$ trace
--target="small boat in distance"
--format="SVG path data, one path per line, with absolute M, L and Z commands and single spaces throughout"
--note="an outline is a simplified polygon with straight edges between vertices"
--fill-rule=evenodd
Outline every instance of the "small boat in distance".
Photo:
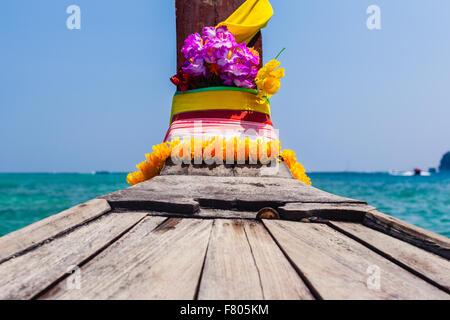
M 94 175 L 103 175 L 110 174 L 110 172 L 108 171 L 92 171 L 91 173 Z
M 423 171 L 421 169 L 417 168 L 412 171 L 406 171 L 392 170 L 388 173 L 391 175 L 396 176 L 402 176 L 406 177 L 415 176 L 431 176 L 431 172 Z

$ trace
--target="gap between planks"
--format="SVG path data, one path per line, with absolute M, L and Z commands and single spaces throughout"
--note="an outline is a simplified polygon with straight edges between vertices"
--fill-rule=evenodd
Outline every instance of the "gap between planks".
M 450 299 L 448 294 L 381 256 L 360 243 L 335 230 L 324 224 L 307 224 L 275 220 L 268 220 L 263 222 L 279 244 L 309 282 L 324 299 Z M 372 290 L 366 283 L 369 276 L 367 272 L 369 266 L 378 266 L 382 275 L 381 280 L 381 287 L 377 290 Z
M 96 220 L 111 210 L 109 203 L 105 200 L 99 199 L 94 199 L 84 203 L 73 207 L 27 226 L 0 238 L 0 245 L 1 249 L 0 258 L 0 265 L 5 262 L 13 258 L 16 258 L 29 252 L 44 244 L 59 238 L 76 229 Z
M 444 258 L 431 252 L 425 250 L 406 242 L 360 224 L 330 221 L 327 225 L 367 247 L 373 251 L 410 272 L 449 294 L 450 294 L 450 262 Z
M 52 299 L 121 299 L 170 300 L 174 299 L 193 300 L 200 273 L 212 224 L 211 220 L 177 219 L 169 219 L 155 228 L 149 228 L 154 217 L 148 217 L 130 232 L 99 255 L 82 267 L 82 281 L 80 290 L 67 290 L 61 283 L 45 298 Z
M 149 215 L 144 214 L 139 221 L 138 221 L 123 232 L 96 252 L 78 264 L 76 267 L 81 268 L 92 260 L 99 255 L 109 247 L 122 238 L 131 231 L 137 226 Z M 40 300 L 45 299 L 51 295 L 52 290 L 72 275 L 70 273 L 66 273 L 61 277 L 56 280 L 46 288 L 30 299 L 33 300 Z M 160 220 L 155 220 L 155 228 L 167 221 L 169 219 L 162 219 Z M 156 219 L 159 217 L 155 217 Z
M 281 251 L 260 222 L 247 220 L 232 220 L 216 219 L 214 223 L 207 254 L 197 296 L 199 300 L 289 300 L 314 299 L 305 284 L 283 255 Z
M 0 265 L 0 299 L 30 299 L 35 297 L 52 285 L 56 280 L 64 277 L 67 273 L 87 259 L 100 252 L 144 218 L 146 214 L 137 212 L 129 215 L 108 214 L 63 236 L 47 243 L 19 257 L 10 260 Z

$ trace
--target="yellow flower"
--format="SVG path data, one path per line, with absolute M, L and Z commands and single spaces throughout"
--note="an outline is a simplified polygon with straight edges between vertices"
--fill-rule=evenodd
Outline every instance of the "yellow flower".
M 284 161 L 289 168 L 292 174 L 296 179 L 301 181 L 309 185 L 311 185 L 311 181 L 309 177 L 306 175 L 305 168 L 299 163 L 298 163 L 294 152 L 290 150 L 283 150 L 282 154 L 281 155 Z
M 277 69 L 281 63 L 276 60 L 272 60 L 266 64 L 266 66 L 260 69 L 257 76 L 255 81 L 259 92 L 259 96 L 269 98 L 273 95 L 277 93 L 280 88 L 281 84 L 281 80 L 285 75 L 285 69 L 281 68 Z
M 169 143 L 163 143 L 159 145 L 153 146 L 153 153 L 147 154 L 146 155 L 147 160 L 141 163 L 136 166 L 139 171 L 132 173 L 128 174 L 127 178 L 127 182 L 132 185 L 136 185 L 137 184 L 153 178 L 159 175 L 167 159 L 171 154 L 172 150 L 175 146 L 179 144 L 179 139 Z

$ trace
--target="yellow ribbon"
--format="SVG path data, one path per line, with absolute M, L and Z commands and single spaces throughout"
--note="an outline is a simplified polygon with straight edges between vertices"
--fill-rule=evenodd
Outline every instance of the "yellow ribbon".
M 255 93 L 237 88 L 229 87 L 210 88 L 195 90 L 188 92 L 176 94 L 173 99 L 171 115 L 171 123 L 174 116 L 181 113 L 197 111 L 212 110 L 228 110 L 251 111 L 263 113 L 270 116 L 270 103 L 266 100 L 261 100 Z
M 237 43 L 242 43 L 244 42 L 248 44 L 252 39 L 262 28 L 266 27 L 274 12 L 269 0 L 247 0 L 226 20 L 218 25 L 219 26 L 223 25 L 228 27 L 228 29 L 235 36 Z

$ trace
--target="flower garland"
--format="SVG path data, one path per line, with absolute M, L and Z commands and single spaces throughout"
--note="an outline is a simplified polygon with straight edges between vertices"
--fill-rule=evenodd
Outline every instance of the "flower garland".
M 212 163 L 210 161 L 218 158 L 225 162 L 228 160 L 235 162 L 241 157 L 247 163 L 267 163 L 275 160 L 280 161 L 284 160 L 295 178 L 311 186 L 311 181 L 306 174 L 303 166 L 297 162 L 294 151 L 288 150 L 284 150 L 280 153 L 280 144 L 279 140 L 271 141 L 252 140 L 248 138 L 235 138 L 225 139 L 217 137 L 211 138 L 197 139 L 193 138 L 182 141 L 179 139 L 153 146 L 153 153 L 146 154 L 147 160 L 137 165 L 139 171 L 128 174 L 127 181 L 130 185 L 135 185 L 158 176 L 163 168 L 166 161 L 169 157 L 176 161 L 199 161 L 205 163 Z M 196 148 L 201 146 L 201 152 L 195 152 Z M 227 146 L 229 146 L 232 152 L 227 152 Z
M 297 154 L 291 150 L 283 150 L 281 156 L 285 163 L 286 163 L 295 179 L 299 180 L 311 186 L 311 182 L 310 178 L 306 175 L 305 169 L 301 163 L 297 162 L 297 160 L 295 156 Z

